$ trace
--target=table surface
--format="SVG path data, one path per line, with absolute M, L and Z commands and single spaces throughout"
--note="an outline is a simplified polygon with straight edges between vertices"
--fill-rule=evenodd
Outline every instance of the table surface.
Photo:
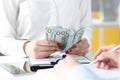
M 23 65 L 24 65 L 24 61 L 20 62 L 18 61 L 15 63 L 16 62 L 12 63 L 8 63 L 2 64 L 4 63 L 0 64 L 0 71 L 1 69 L 1 68 L 5 70 L 2 70 L 2 73 L 0 75 L 4 75 L 12 77 L 10 76 L 13 75 L 14 79 L 15 80 L 39 80 L 38 77 L 36 78 L 36 72 L 27 72 L 22 69 Z M 98 69 L 95 67 L 91 67 L 90 69 L 96 74 L 101 77 L 104 75 L 105 78 L 105 76 L 108 77 L 110 76 L 116 78 L 114 77 L 118 77 L 117 73 L 118 75 L 120 71 L 120 69 L 118 73 L 118 70 L 109 70 L 109 71 Z M 49 72 L 50 70 L 47 71 L 46 69 L 42 70 L 39 70 L 37 73 L 42 75 L 41 76 L 42 78 L 45 74 L 45 77 L 48 73 L 48 75 L 52 74 Z M 94 54 L 95 53 L 93 53 L 89 53 L 86 55 L 90 60 L 91 58 Z M 5 80 L 12 80 L 10 79 L 6 79 L 8 77 L 3 77 L 2 79 L 0 77 L 0 80 L 2 80 L 5 78 Z

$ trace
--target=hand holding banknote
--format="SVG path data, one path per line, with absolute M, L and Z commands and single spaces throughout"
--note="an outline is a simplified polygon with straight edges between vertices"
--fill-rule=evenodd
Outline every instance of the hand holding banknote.
M 36 59 L 40 58 L 44 58 L 49 56 L 53 53 L 57 51 L 69 53 L 74 54 L 80 55 L 84 55 L 88 50 L 88 46 L 89 47 L 88 43 L 86 39 L 81 39 L 84 32 L 84 28 L 82 27 L 81 27 L 76 31 L 70 28 L 65 28 L 61 26 L 50 26 L 52 27 L 47 27 L 45 28 L 46 40 L 41 40 L 29 41 L 24 44 L 24 50 L 26 54 L 27 55 L 31 57 L 32 58 L 36 58 Z
M 84 55 L 88 50 L 89 45 L 86 39 L 82 39 L 82 36 L 84 32 L 84 28 L 82 27 L 81 27 L 76 31 L 70 28 L 65 28 L 61 26 L 54 26 L 50 27 L 46 27 L 45 31 L 46 29 L 46 36 L 47 40 L 50 40 L 59 42 L 61 46 L 62 46 L 61 51 L 62 52 L 70 53 L 80 55 Z
M 27 56 L 29 56 L 31 58 L 35 59 L 44 58 L 49 56 L 56 51 L 60 50 L 61 48 L 60 44 L 58 42 L 47 40 L 37 40 L 33 41 L 29 41 L 24 44 L 24 50 Z
M 87 40 L 88 39 L 82 38 L 84 39 L 81 39 L 78 43 L 74 44 L 71 48 L 66 51 L 67 54 L 73 54 L 81 56 L 83 56 L 88 52 L 90 44 L 89 46 L 89 44 Z

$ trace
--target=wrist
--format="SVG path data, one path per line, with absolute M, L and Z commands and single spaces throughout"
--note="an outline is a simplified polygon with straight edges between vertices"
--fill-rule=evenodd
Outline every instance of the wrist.
M 23 46 L 24 53 L 27 55 L 28 55 L 27 49 L 28 43 L 31 41 L 26 41 Z

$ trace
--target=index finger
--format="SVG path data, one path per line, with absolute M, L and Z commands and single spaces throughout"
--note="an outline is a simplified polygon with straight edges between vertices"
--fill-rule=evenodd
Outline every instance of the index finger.
M 92 58 L 92 60 L 98 59 L 96 58 L 103 52 L 101 51 L 103 50 L 99 49 Z
M 94 60 L 103 52 L 107 52 L 108 51 L 115 46 L 114 43 L 113 45 L 105 46 L 98 49 L 95 55 L 94 55 L 92 59 Z
M 50 46 L 54 46 L 57 45 L 55 46 L 60 45 L 58 42 L 51 41 L 49 40 L 50 41 L 46 40 L 37 40 L 36 43 L 38 45 Z

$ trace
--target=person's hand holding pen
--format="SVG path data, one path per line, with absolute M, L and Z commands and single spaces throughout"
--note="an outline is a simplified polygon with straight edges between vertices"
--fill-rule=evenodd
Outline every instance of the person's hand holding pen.
M 30 41 L 29 43 L 29 41 L 24 44 L 24 50 L 27 56 L 29 56 L 31 58 L 37 59 L 44 58 L 49 56 L 54 52 L 61 49 L 61 46 L 58 42 L 46 40 L 36 40 L 34 41 Z
M 97 60 L 96 64 L 98 68 L 102 68 L 107 69 L 119 67 L 118 65 L 119 61 L 118 59 L 120 55 L 120 45 L 116 46 L 118 45 L 108 45 L 110 46 L 105 46 L 99 49 L 98 50 L 94 56 L 93 55 L 93 60 Z

